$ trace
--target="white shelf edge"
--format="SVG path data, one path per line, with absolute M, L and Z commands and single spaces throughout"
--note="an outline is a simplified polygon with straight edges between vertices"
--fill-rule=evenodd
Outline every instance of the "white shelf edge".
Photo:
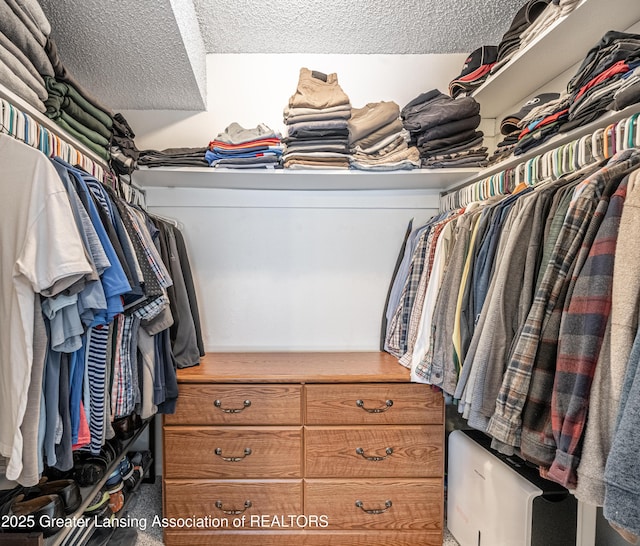
M 476 182 L 510 168 L 512 168 L 532 158 L 545 153 L 562 145 L 594 132 L 595 130 L 629 117 L 636 113 L 640 113 L 640 102 L 629 106 L 623 110 L 619 111 L 613 111 L 588 124 L 567 133 L 559 133 L 545 143 L 519 156 L 512 156 L 488 168 L 483 170 L 472 176 L 461 181 L 456 185 L 446 189 L 441 193 L 442 197 Z
M 478 173 L 480 169 L 474 168 L 442 169 L 424 169 L 377 172 L 350 170 L 325 170 L 249 169 L 216 169 L 205 167 L 159 167 L 157 168 L 141 168 L 133 173 L 132 178 L 136 184 L 142 187 L 211 188 L 255 190 L 339 191 L 356 190 L 411 190 L 415 189 L 440 190 L 453 182 Z
M 525 48 L 516 52 L 512 58 L 494 75 L 490 77 L 471 94 L 481 105 L 482 118 L 495 118 L 516 101 L 522 100 L 584 58 L 590 47 L 594 46 L 607 30 L 624 30 L 640 20 L 640 4 L 635 0 L 619 0 L 603 2 L 599 0 L 583 0 L 573 11 L 557 20 L 544 32 L 535 37 Z M 539 68 L 544 75 L 544 82 L 532 77 L 532 68 Z M 562 55 L 558 55 L 558 48 L 552 48 L 553 42 L 563 43 Z M 585 36 L 584 28 L 588 30 L 584 39 L 576 40 L 575 36 Z M 626 25 L 624 29 L 612 28 L 621 24 Z M 508 93 L 509 101 L 503 98 Z M 524 69 L 527 74 L 520 74 Z M 550 64 L 554 69 L 548 70 Z M 575 31 L 582 30 L 581 34 Z
M 110 171 L 110 166 L 105 160 L 73 136 L 68 133 L 51 119 L 41 112 L 36 109 L 30 104 L 7 88 L 0 82 L 0 97 L 4 99 L 20 110 L 34 119 L 39 124 L 43 126 L 49 131 L 72 146 L 78 151 L 99 165 L 106 171 Z

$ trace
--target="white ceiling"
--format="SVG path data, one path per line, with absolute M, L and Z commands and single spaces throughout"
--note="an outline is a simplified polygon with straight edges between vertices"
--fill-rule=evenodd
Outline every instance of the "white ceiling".
M 52 33 L 64 63 L 89 91 L 113 109 L 204 110 L 206 102 L 205 54 L 226 53 L 328 53 L 393 54 L 468 53 L 482 45 L 498 44 L 524 0 L 235 0 L 41 0 L 42 6 L 52 25 Z

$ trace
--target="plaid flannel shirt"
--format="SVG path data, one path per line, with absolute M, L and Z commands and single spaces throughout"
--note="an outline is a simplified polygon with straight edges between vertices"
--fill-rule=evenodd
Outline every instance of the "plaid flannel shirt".
M 591 247 L 586 261 L 576 280 L 572 297 L 563 314 L 560 333 L 560 340 L 551 410 L 553 432 L 557 447 L 554 461 L 549 471 L 548 477 L 574 490 L 577 484 L 576 470 L 578 465 L 584 428 L 586 424 L 591 386 L 611 309 L 613 274 L 617 238 L 627 187 L 627 180 L 623 180 L 611 199 L 601 226 Z
M 583 238 L 605 187 L 614 178 L 623 176 L 629 169 L 640 162 L 640 150 L 627 150 L 614 157 L 609 164 L 581 183 L 577 190 L 578 197 L 571 203 L 554 249 L 545 270 L 526 321 L 514 347 L 496 402 L 496 408 L 486 431 L 500 443 L 516 447 L 520 445 L 522 413 L 529 389 L 533 367 L 545 322 L 553 311 L 557 300 L 561 293 L 566 278 L 582 245 Z

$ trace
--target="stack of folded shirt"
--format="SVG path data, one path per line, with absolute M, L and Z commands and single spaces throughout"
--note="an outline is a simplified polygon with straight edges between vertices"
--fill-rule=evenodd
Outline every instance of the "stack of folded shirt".
M 144 150 L 140 151 L 138 162 L 139 166 L 151 167 L 206 167 L 209 165 L 205 157 L 207 147 L 184 147 L 180 148 L 170 148 L 163 150 Z
M 576 8 L 578 4 L 581 0 L 552 0 L 546 7 L 535 20 L 535 21 L 522 32 L 520 36 L 520 49 L 524 48 L 541 34 L 547 31 L 555 21 L 567 15 Z
M 567 90 L 571 95 L 571 103 L 569 107 L 568 121 L 562 131 L 567 131 L 595 120 L 607 111 L 614 100 L 616 92 L 625 85 L 626 81 L 640 65 L 640 35 L 613 31 L 609 31 L 602 38 L 587 54 L 576 74 L 569 82 Z
M 3 0 L 0 4 L 0 80 L 4 86 L 41 112 L 45 111 L 44 101 L 47 97 L 47 90 L 42 76 L 54 76 L 54 69 L 45 51 L 46 42 L 51 31 L 51 27 L 37 0 Z
M 485 166 L 487 158 L 487 148 L 482 146 L 483 132 L 476 130 L 481 120 L 479 115 L 480 105 L 471 97 L 454 99 L 435 89 L 420 95 L 408 103 L 400 112 L 404 127 L 410 132 L 411 138 L 410 143 L 418 146 L 423 167 L 444 167 Z
M 449 94 L 454 98 L 464 93 L 466 94 L 470 93 L 482 84 L 488 77 L 497 59 L 498 46 L 482 46 L 471 53 L 464 63 L 461 73 L 453 80 L 449 84 Z
M 47 116 L 52 119 L 66 131 L 84 144 L 105 160 L 109 160 L 109 151 L 112 134 L 113 120 L 112 114 L 105 107 L 98 107 L 87 100 L 82 92 L 71 84 L 60 81 L 53 77 L 45 76 L 45 84 L 48 92 L 48 96 L 45 102 Z
M 117 174 L 127 175 L 137 168 L 140 152 L 137 148 L 134 141 L 135 135 L 127 121 L 121 113 L 116 113 L 113 118 L 113 134 L 110 148 L 111 164 Z
M 418 149 L 408 145 L 408 133 L 404 128 L 399 117 L 400 113 L 399 106 L 394 102 L 382 102 L 370 103 L 361 109 L 354 108 L 349 122 L 349 142 L 351 154 L 350 163 L 351 167 L 355 169 L 375 171 L 407 170 L 421 167 Z
M 541 144 L 559 132 L 567 132 L 596 120 L 610 109 L 616 107 L 616 93 L 625 89 L 625 85 L 628 80 L 640 66 L 640 35 L 613 31 L 609 31 L 601 39 L 586 55 L 577 72 L 569 82 L 566 91 L 559 98 L 533 110 L 519 122 L 521 130 L 514 154 L 519 155 Z M 619 102 L 619 106 L 632 104 L 634 94 L 629 94 L 625 100 Z
M 544 143 L 559 132 L 568 118 L 569 106 L 571 98 L 567 93 L 563 93 L 533 108 L 522 118 L 518 125 L 521 130 L 518 136 L 519 140 L 514 151 L 514 155 L 520 155 L 525 152 Z
M 264 124 L 260 124 L 254 128 L 246 129 L 234 122 L 226 128 L 224 132 L 218 134 L 214 140 L 210 142 L 205 157 L 211 167 L 220 168 L 274 168 L 279 165 L 283 150 L 279 134 Z
M 351 116 L 351 107 L 349 99 L 339 85 L 336 73 L 326 74 L 301 67 L 297 89 L 284 111 L 284 121 L 287 131 L 285 152 L 282 159 L 285 168 L 294 169 L 332 169 L 349 167 L 349 130 L 348 121 Z
M 527 0 L 521 7 L 516 14 L 509 28 L 503 36 L 498 46 L 496 63 L 491 70 L 492 75 L 505 65 L 517 51 L 522 47 L 521 40 L 521 35 L 528 30 L 541 15 L 545 10 L 550 2 L 550 0 Z
M 502 141 L 498 143 L 495 152 L 489 159 L 489 163 L 492 164 L 507 158 L 512 155 L 517 146 L 520 134 L 522 131 L 522 120 L 526 117 L 530 119 L 530 113 L 535 109 L 539 112 L 544 112 L 543 107 L 548 108 L 548 103 L 559 98 L 559 93 L 544 93 L 534 97 L 523 104 L 519 111 L 515 113 L 507 115 L 501 122 L 500 128 L 501 134 L 505 137 Z

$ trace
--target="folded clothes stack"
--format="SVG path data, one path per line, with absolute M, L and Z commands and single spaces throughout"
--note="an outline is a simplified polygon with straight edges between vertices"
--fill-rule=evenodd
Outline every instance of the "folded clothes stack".
M 552 0 L 530 26 L 529 26 L 520 34 L 520 49 L 525 48 L 541 34 L 547 31 L 556 21 L 572 12 L 582 0 Z
M 581 126 L 598 118 L 611 108 L 615 108 L 614 102 L 616 92 L 624 86 L 628 78 L 633 77 L 635 71 L 640 65 L 640 35 L 613 31 L 608 31 L 594 47 L 590 49 L 578 70 L 567 86 L 567 91 L 571 96 L 571 103 L 569 107 L 568 121 L 562 130 L 570 130 L 577 126 Z M 628 95 L 626 104 L 632 104 Z
M 513 153 L 517 156 L 544 143 L 560 131 L 567 132 L 596 120 L 609 110 L 628 106 L 640 100 L 640 88 L 633 92 L 634 83 L 640 75 L 637 71 L 640 67 L 640 35 L 613 31 L 609 31 L 601 39 L 587 54 L 576 73 L 569 82 L 566 90 L 559 97 L 533 109 L 518 124 L 520 130 L 518 143 Z
M 151 168 L 156 167 L 207 167 L 209 164 L 205 158 L 205 154 L 207 151 L 207 147 L 183 147 L 179 148 L 170 148 L 162 150 L 153 150 L 149 149 L 140 151 L 138 162 L 139 165 Z
M 533 115 L 535 116 L 549 108 L 548 103 L 555 101 L 560 97 L 560 93 L 544 93 L 534 97 L 523 104 L 519 111 L 508 115 L 502 119 L 500 126 L 500 131 L 504 138 L 501 142 L 498 143 L 495 152 L 489 159 L 489 163 L 492 164 L 507 158 L 513 154 L 518 144 L 519 137 L 522 130 L 523 118 L 531 119 L 531 112 L 535 110 Z
M 265 124 L 260 124 L 254 128 L 247 129 L 234 122 L 226 128 L 223 132 L 218 134 L 214 140 L 210 142 L 205 157 L 209 165 L 216 168 L 232 168 L 236 169 L 253 168 L 274 168 L 280 166 L 280 161 L 283 151 L 280 135 Z
M 45 109 L 44 101 L 48 97 L 43 76 L 54 76 L 54 69 L 45 51 L 45 46 L 51 31 L 51 27 L 37 0 L 3 0 L 0 4 L 0 80 L 4 86 L 42 113 Z
M 521 47 L 521 35 L 528 30 L 541 15 L 545 11 L 551 0 L 527 0 L 518 11 L 514 17 L 510 26 L 503 36 L 497 48 L 497 56 L 496 63 L 492 68 L 491 73 L 495 73 L 506 64 Z
M 403 128 L 399 106 L 393 101 L 388 102 L 383 101 L 375 103 L 370 103 L 361 108 L 354 108 L 349 123 L 349 142 L 351 154 L 350 165 L 354 169 L 374 171 L 408 170 L 420 167 L 420 157 L 417 148 L 408 145 L 409 133 Z
M 113 116 L 105 107 L 97 107 L 86 99 L 81 91 L 70 84 L 45 75 L 45 82 L 49 97 L 45 100 L 46 110 L 45 114 L 70 134 L 76 138 L 108 162 L 110 156 L 109 151 L 113 125 Z
M 56 42 L 49 36 L 44 47 L 55 73 L 53 78 L 44 77 L 49 97 L 45 100 L 46 114 L 62 127 L 102 157 L 111 161 L 111 165 L 117 174 L 129 174 L 136 169 L 139 152 L 134 143 L 135 134 L 121 113 L 114 114 L 83 87 L 65 66 L 59 55 Z
M 287 106 L 284 110 L 284 122 L 286 126 L 286 136 L 283 140 L 286 146 L 283 158 L 283 167 L 291 169 L 326 169 L 349 168 L 349 120 L 351 116 L 351 106 L 349 98 L 340 87 L 336 73 L 326 74 L 302 67 L 300 71 L 298 84 L 295 92 L 290 98 Z
M 568 118 L 568 109 L 571 99 L 567 93 L 562 93 L 556 98 L 550 100 L 535 107 L 522 118 L 518 125 L 520 132 L 518 136 L 518 142 L 514 150 L 514 155 L 520 155 L 533 148 L 542 144 L 559 132 Z
M 487 148 L 482 146 L 484 133 L 477 130 L 481 120 L 479 115 L 480 105 L 471 97 L 454 99 L 435 89 L 418 95 L 400 111 L 404 126 L 411 134 L 410 144 L 416 145 L 419 151 L 423 167 L 450 167 L 483 166 L 487 164 Z
M 488 77 L 497 59 L 498 46 L 482 46 L 472 52 L 466 60 L 460 74 L 453 80 L 449 84 L 449 94 L 454 98 L 460 95 L 470 93 L 482 84 Z
M 528 0 L 521 7 L 516 14 L 509 28 L 503 36 L 498 46 L 496 63 L 491 70 L 492 75 L 499 70 L 519 51 L 525 48 L 540 35 L 548 30 L 555 21 L 571 12 L 577 7 L 579 0 Z
M 136 146 L 134 141 L 135 135 L 127 121 L 121 113 L 116 113 L 113 118 L 113 134 L 110 149 L 111 163 L 117 174 L 129 174 L 138 167 L 138 161 L 140 153 Z

